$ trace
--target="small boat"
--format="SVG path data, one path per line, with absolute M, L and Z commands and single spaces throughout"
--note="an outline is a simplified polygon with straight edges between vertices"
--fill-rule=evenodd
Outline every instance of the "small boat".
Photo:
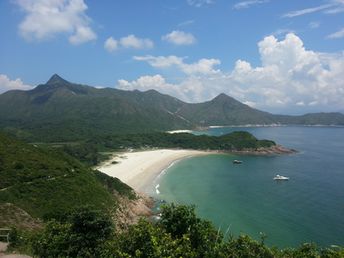
M 244 161 L 238 160 L 233 160 L 233 164 L 242 164 L 243 162 Z
M 275 180 L 289 180 L 289 177 L 281 176 L 282 175 L 277 175 L 272 179 Z

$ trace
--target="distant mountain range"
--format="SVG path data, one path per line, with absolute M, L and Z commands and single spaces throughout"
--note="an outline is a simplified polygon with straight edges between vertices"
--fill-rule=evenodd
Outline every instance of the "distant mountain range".
M 280 124 L 309 125 L 344 125 L 344 115 L 340 113 L 317 113 L 298 116 L 276 115 L 252 108 L 224 94 L 219 95 L 210 101 L 193 104 L 184 102 L 176 98 L 151 90 L 144 92 L 136 91 L 126 91 L 109 88 L 98 89 L 88 86 L 69 82 L 55 74 L 50 78 L 46 84 L 42 84 L 29 91 L 13 90 L 0 95 L 0 128 L 23 138 L 38 141 L 67 141 L 83 139 L 96 136 L 120 133 L 131 133 L 161 131 L 179 129 L 189 129 L 213 125 Z

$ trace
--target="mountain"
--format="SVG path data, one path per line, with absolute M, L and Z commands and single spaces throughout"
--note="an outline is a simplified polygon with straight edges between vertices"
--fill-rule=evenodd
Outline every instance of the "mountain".
M 203 103 L 189 104 L 184 105 L 177 113 L 189 120 L 194 124 L 207 126 L 212 125 L 233 125 L 256 124 L 271 124 L 276 122 L 271 114 L 254 109 L 224 94 L 220 94 L 212 100 Z
M 97 89 L 92 87 L 68 82 L 57 75 L 53 75 L 46 84 L 38 85 L 35 89 L 28 91 L 10 91 L 0 95 L 0 127 L 9 132 L 14 132 L 18 136 L 38 141 L 42 139 L 49 141 L 71 141 L 99 135 L 104 135 L 116 133 L 128 133 L 175 129 L 187 127 L 191 127 L 190 123 L 172 112 L 183 103 L 174 98 L 152 91 L 142 93 L 137 91 L 129 92 L 109 88 Z
M 12 225 L 26 227 L 37 227 L 40 218 L 40 220 L 68 212 L 81 205 L 89 205 L 97 209 L 105 211 L 114 210 L 118 203 L 117 196 L 119 196 L 131 198 L 133 194 L 132 189 L 115 178 L 111 178 L 106 175 L 83 166 L 80 162 L 60 151 L 55 149 L 42 147 L 21 142 L 0 132 L 0 227 L 8 227 Z
M 328 113 L 308 114 L 300 116 L 275 115 L 252 108 L 222 93 L 212 100 L 202 103 L 186 103 L 176 98 L 151 90 L 144 92 L 136 91 L 126 91 L 108 88 L 98 89 L 88 86 L 69 82 L 55 74 L 44 84 L 39 85 L 34 89 L 27 91 L 13 90 L 0 95 L 0 128 L 22 138 L 34 141 L 74 141 L 99 136 L 115 134 L 122 134 L 195 128 L 200 126 L 219 125 L 267 124 L 344 125 L 344 115 L 340 113 Z
M 277 115 L 255 109 L 248 106 L 222 93 L 213 99 L 213 100 L 202 103 L 191 104 L 187 104 L 177 111 L 176 113 L 187 119 L 194 124 L 207 126 L 214 125 L 245 125 L 250 124 L 269 125 L 273 124 L 296 125 L 344 125 L 344 115 L 341 113 L 315 113 L 298 116 Z

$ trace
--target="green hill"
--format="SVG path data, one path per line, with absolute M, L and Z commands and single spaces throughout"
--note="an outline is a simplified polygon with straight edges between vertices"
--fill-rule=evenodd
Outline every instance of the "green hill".
M 170 96 L 162 94 L 154 90 L 144 92 L 136 91 L 126 91 L 108 88 L 98 89 L 88 86 L 68 82 L 57 75 L 53 75 L 47 83 L 39 85 L 32 90 L 26 91 L 13 90 L 0 95 L 0 128 L 21 138 L 31 141 L 59 142 L 83 140 L 98 136 L 117 134 L 139 133 L 180 129 L 192 129 L 200 126 L 221 125 L 269 124 L 324 125 L 344 125 L 344 115 L 340 113 L 328 113 L 308 114 L 300 116 L 275 115 L 252 108 L 224 94 L 218 96 L 210 101 L 195 104 L 187 103 Z
M 157 108 L 152 105 L 145 105 L 145 103 L 156 103 L 150 99 L 155 98 L 155 92 L 149 92 L 135 96 L 138 92 L 133 92 L 128 98 L 125 92 L 113 89 L 98 89 L 88 86 L 70 83 L 61 78 L 55 74 L 46 84 L 37 86 L 35 89 L 28 91 L 10 91 L 0 95 L 0 127 L 9 132 L 15 132 L 16 135 L 28 139 L 38 141 L 42 139 L 46 141 L 73 141 L 99 135 L 113 134 L 113 132 L 120 133 L 127 133 L 143 131 L 165 130 L 190 126 L 187 122 L 177 116 L 172 115 L 168 111 Z
M 273 116 L 269 113 L 257 110 L 250 107 L 224 94 L 220 94 L 215 98 L 213 100 L 202 103 L 190 104 L 184 105 L 177 113 L 186 118 L 196 124 L 201 125 L 207 126 L 212 125 L 234 125 L 257 124 L 272 124 L 276 122 Z
M 121 195 L 132 197 L 135 195 L 130 188 L 118 180 L 87 168 L 73 158 L 64 153 L 54 149 L 38 147 L 34 145 L 30 145 L 16 140 L 4 134 L 0 133 L 0 205 L 5 211 L 9 207 L 13 210 L 20 210 L 24 213 L 28 213 L 31 217 L 43 219 L 51 217 L 68 212 L 81 205 L 88 205 L 100 210 L 107 211 L 115 210 L 117 201 L 113 194 L 114 191 Z M 9 226 L 4 216 L 0 216 L 0 226 Z M 13 221 L 14 214 L 10 217 Z

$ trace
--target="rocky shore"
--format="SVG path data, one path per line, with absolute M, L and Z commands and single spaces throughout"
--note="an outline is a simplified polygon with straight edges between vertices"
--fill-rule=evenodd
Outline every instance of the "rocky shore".
M 237 151 L 230 151 L 229 153 L 245 155 L 274 155 L 293 154 L 298 152 L 294 149 L 290 149 L 285 147 L 281 145 L 275 145 L 270 147 L 265 147 L 254 149 L 248 149 Z

